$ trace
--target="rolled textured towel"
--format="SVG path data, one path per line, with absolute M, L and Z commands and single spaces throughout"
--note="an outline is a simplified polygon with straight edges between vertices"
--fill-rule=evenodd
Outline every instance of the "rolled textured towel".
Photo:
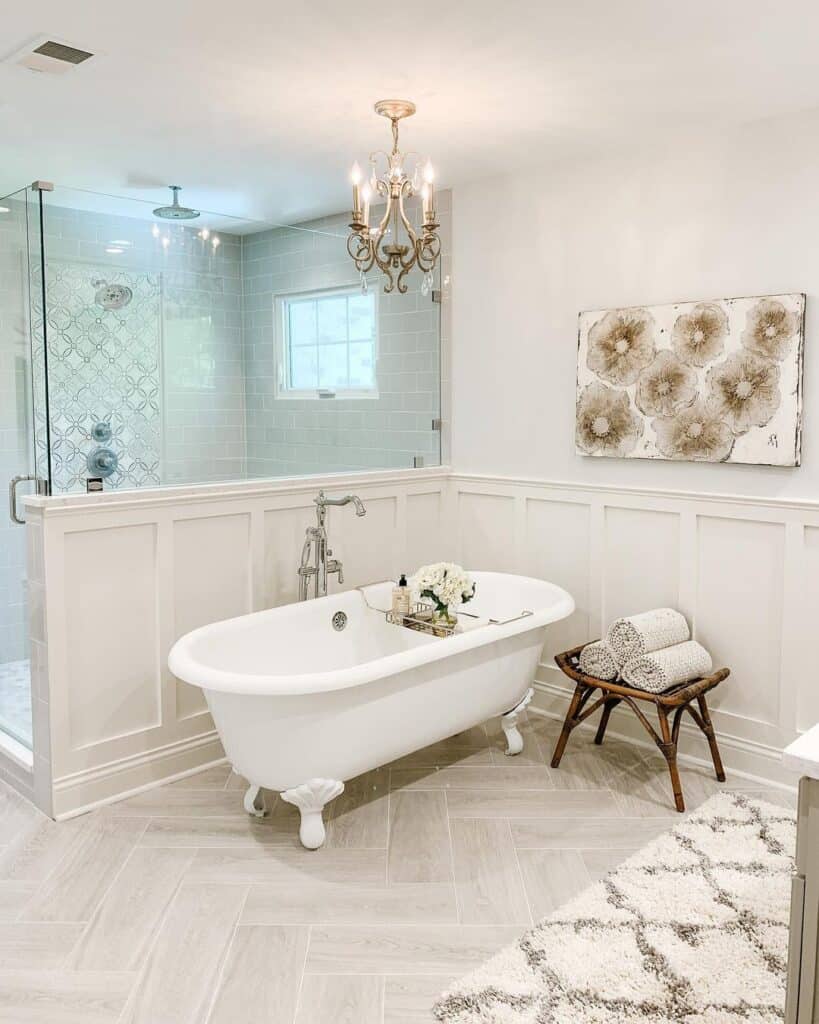
M 579 665 L 582 672 L 595 678 L 607 681 L 613 680 L 617 677 L 619 669 L 616 657 L 608 643 L 604 640 L 599 640 L 588 644 L 582 649 L 579 659 Z
M 661 692 L 675 685 L 687 682 L 710 673 L 713 667 L 710 653 L 696 641 L 690 640 L 630 659 L 621 669 L 621 678 L 631 686 L 655 693 Z
M 632 658 L 687 641 L 690 637 L 689 627 L 683 615 L 672 608 L 661 608 L 634 615 L 617 619 L 610 625 L 605 638 L 621 667 Z

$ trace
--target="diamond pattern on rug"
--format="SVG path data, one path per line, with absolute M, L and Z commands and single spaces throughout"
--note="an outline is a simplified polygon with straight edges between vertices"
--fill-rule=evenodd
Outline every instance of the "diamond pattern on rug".
M 540 922 L 515 945 L 504 950 L 446 992 L 433 1009 L 437 1020 L 448 1024 L 624 1024 L 637 1020 L 647 1024 L 770 1024 L 783 1020 L 788 933 L 788 907 L 796 827 L 793 813 L 748 796 L 726 793 L 713 797 L 677 827 L 645 847 L 613 873 Z

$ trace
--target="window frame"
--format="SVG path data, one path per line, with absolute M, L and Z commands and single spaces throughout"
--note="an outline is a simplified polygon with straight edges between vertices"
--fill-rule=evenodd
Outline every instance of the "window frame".
M 275 345 L 274 398 L 284 400 L 344 400 L 377 399 L 379 395 L 377 372 L 379 344 L 379 298 L 377 290 L 370 293 L 373 301 L 375 330 L 373 341 L 374 383 L 372 388 L 353 387 L 319 388 L 306 388 L 300 389 L 288 387 L 290 350 L 288 303 L 300 300 L 360 294 L 360 287 L 357 283 L 330 287 L 277 293 L 274 297 Z

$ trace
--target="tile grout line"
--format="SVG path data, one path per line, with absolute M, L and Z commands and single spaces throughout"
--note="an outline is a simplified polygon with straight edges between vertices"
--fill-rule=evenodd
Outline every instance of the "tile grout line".
M 224 974 L 249 895 L 250 885 L 248 884 L 245 891 L 230 937 L 226 945 L 222 959 L 217 972 L 207 1012 L 203 1020 L 206 1024 L 211 1020 L 223 979 Z
M 294 1009 L 294 1013 L 292 1022 L 285 1022 L 285 1024 L 295 1024 L 299 1015 L 307 962 L 310 950 L 310 946 L 312 941 L 312 925 L 308 925 L 304 956 L 302 967 Z
M 146 974 L 154 951 L 172 908 L 185 881 L 183 876 L 177 884 L 175 889 L 164 910 L 156 924 L 155 931 L 145 953 L 143 962 L 135 973 L 136 976 L 122 1010 L 115 1024 L 128 1024 L 125 1014 L 133 1004 Z M 196 857 L 194 849 L 192 860 Z
M 78 949 L 90 930 L 102 908 L 105 901 L 111 892 L 114 886 L 124 871 L 128 863 L 134 855 L 137 848 L 138 838 L 128 853 L 103 894 L 98 900 L 93 909 L 88 921 L 82 922 L 84 926 L 82 932 L 75 943 L 70 952 L 65 959 L 68 960 L 71 955 Z M 144 834 L 144 829 L 140 835 Z
M 529 894 L 525 882 L 518 854 L 518 850 L 515 844 L 510 820 L 506 819 L 507 828 L 517 869 L 518 876 L 527 905 L 529 916 L 529 927 L 535 925 L 535 919 Z
M 459 898 L 455 869 L 455 859 L 454 846 L 448 802 L 448 795 L 446 790 L 444 790 L 445 810 L 449 840 L 450 854 L 450 867 L 455 903 L 456 914 L 458 926 L 463 926 L 462 919 L 462 911 L 461 902 Z

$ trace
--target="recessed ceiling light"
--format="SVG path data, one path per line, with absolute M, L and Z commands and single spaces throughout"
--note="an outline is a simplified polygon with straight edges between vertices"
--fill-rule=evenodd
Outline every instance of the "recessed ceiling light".
M 124 251 L 124 249 L 118 246 L 109 246 L 105 248 L 105 252 L 109 254 L 122 254 Z
M 129 240 L 115 239 L 108 243 L 112 246 L 123 247 L 123 248 L 130 247 L 132 244 Z
M 10 208 L 5 206 L 0 205 L 0 214 L 10 213 Z

